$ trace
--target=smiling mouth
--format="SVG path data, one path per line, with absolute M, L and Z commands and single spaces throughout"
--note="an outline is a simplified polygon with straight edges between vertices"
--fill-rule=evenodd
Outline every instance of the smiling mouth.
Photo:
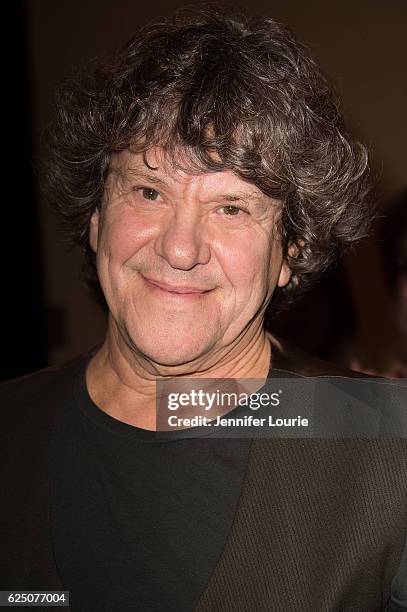
M 212 290 L 210 289 L 202 289 L 190 286 L 184 286 L 168 284 L 163 282 L 150 279 L 143 276 L 143 278 L 149 286 L 157 289 L 165 293 L 174 295 L 183 296 L 197 297 L 204 294 Z

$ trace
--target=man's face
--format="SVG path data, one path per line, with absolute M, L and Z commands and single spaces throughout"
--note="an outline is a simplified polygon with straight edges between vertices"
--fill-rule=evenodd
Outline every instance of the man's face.
M 290 273 L 283 259 L 276 225 L 280 210 L 279 203 L 266 196 L 252 184 L 244 181 L 230 171 L 190 174 L 174 169 L 165 158 L 160 149 L 152 149 L 147 154 L 148 167 L 141 156 L 127 151 L 113 156 L 101 211 L 93 213 L 90 229 L 90 244 L 97 253 L 98 274 L 110 311 L 110 315 L 121 334 L 148 358 L 159 364 L 177 365 L 208 356 L 239 338 L 243 331 L 257 328 L 274 288 L 288 283 Z

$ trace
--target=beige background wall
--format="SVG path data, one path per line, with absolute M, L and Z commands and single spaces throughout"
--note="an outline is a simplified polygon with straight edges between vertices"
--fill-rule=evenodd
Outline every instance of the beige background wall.
M 267 2 L 259 0 L 251 4 L 252 12 L 273 17 L 287 24 L 310 49 L 332 78 L 342 95 L 345 113 L 355 134 L 371 146 L 373 165 L 380 175 L 380 187 L 385 198 L 407 184 L 407 130 L 406 125 L 407 91 L 406 60 L 407 0 L 345 0 L 341 1 L 317 0 L 278 0 Z M 27 27 L 29 40 L 35 152 L 35 158 L 41 157 L 41 133 L 49 117 L 53 93 L 57 85 L 91 58 L 106 54 L 127 38 L 142 24 L 158 15 L 171 13 L 175 7 L 184 6 L 182 2 L 157 0 L 153 3 L 143 3 L 126 0 L 27 0 Z M 75 252 L 67 253 L 50 212 L 42 205 L 43 256 L 46 279 L 46 300 L 50 321 L 64 332 L 65 340 L 50 330 L 50 361 L 54 363 L 63 361 L 97 343 L 103 336 L 104 318 L 79 284 L 80 255 Z M 360 272 L 356 258 L 354 265 L 357 274 L 363 273 L 369 257 L 366 253 L 358 259 L 364 263 Z

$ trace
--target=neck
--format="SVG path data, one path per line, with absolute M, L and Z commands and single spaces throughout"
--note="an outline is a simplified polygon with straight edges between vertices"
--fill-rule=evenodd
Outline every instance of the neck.
M 272 338 L 265 331 L 261 323 L 247 330 L 233 342 L 210 355 L 204 356 L 189 363 L 173 366 L 165 366 L 153 362 L 126 343 L 115 326 L 110 325 L 104 344 L 92 358 L 89 364 L 86 377 L 87 387 L 92 400 L 103 410 L 114 418 L 140 428 L 154 430 L 156 422 L 156 379 L 171 377 L 208 378 L 236 378 L 261 379 L 259 387 L 264 383 L 270 367 Z

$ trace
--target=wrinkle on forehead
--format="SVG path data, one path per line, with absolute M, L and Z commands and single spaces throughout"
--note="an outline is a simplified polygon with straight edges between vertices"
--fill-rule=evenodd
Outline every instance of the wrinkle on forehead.
M 181 174 L 196 176 L 203 174 L 220 172 L 227 169 L 221 162 L 219 155 L 214 151 L 210 156 L 218 167 L 214 168 L 206 166 L 197 156 L 192 147 L 181 145 L 177 147 L 153 146 L 146 150 L 139 145 L 135 145 L 120 153 L 112 155 L 112 161 L 119 159 L 123 165 L 123 162 L 130 167 L 147 169 L 153 172 L 161 172 L 168 175 L 183 175 Z
M 225 199 L 231 202 L 247 199 L 270 199 L 253 183 L 245 180 L 232 170 L 227 168 L 215 170 L 196 163 L 184 147 L 177 150 L 177 154 L 171 153 L 161 147 L 154 147 L 145 152 L 135 151 L 128 149 L 120 153 L 112 155 L 109 168 L 109 175 L 114 174 L 122 179 L 136 177 L 154 180 L 157 185 L 164 185 L 197 183 L 200 179 L 208 185 L 215 185 L 221 191 L 223 183 L 226 191 L 231 193 L 225 193 Z M 277 204 L 277 200 L 272 201 Z

